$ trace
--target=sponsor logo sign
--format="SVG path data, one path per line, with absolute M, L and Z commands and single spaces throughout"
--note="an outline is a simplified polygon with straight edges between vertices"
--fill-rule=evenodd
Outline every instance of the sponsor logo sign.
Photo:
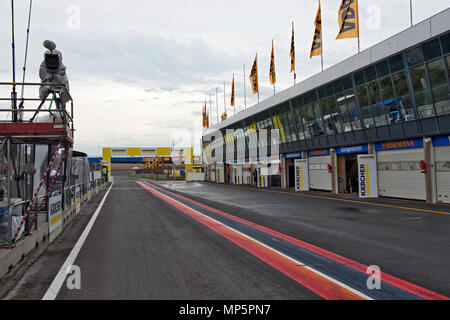
M 385 151 L 394 150 L 405 149 L 422 148 L 423 146 L 423 139 L 410 139 L 408 140 L 404 140 L 389 142 L 377 143 L 375 146 L 375 150 L 378 151 Z
M 81 208 L 81 187 L 79 184 L 75 189 L 75 202 L 76 214 L 78 214 L 80 212 Z
M 340 147 L 336 149 L 336 154 L 346 154 L 363 153 L 368 152 L 368 146 L 367 144 L 365 145 L 361 145 L 345 147 Z
M 323 150 L 318 150 L 308 151 L 308 157 L 326 156 L 330 155 L 330 149 L 321 149 Z
M 295 190 L 298 191 L 308 191 L 309 189 L 309 176 L 308 161 L 305 159 L 296 159 L 295 162 Z
M 55 231 L 60 232 L 62 221 L 62 196 L 60 195 L 56 195 L 58 196 L 53 196 L 49 198 L 48 206 L 49 228 L 49 232 L 50 234 L 54 232 Z
M 433 146 L 445 146 L 450 145 L 450 135 L 444 135 L 446 136 L 441 136 L 433 137 Z
M 378 197 L 377 167 L 376 156 L 374 155 L 358 155 L 358 172 L 359 194 L 359 198 L 374 198 Z

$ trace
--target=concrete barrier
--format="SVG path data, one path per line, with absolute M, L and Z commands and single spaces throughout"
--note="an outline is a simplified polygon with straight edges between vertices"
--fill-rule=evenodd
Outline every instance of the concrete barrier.
M 12 268 L 22 262 L 27 255 L 33 250 L 39 246 L 41 248 L 42 244 L 44 250 L 50 245 L 49 236 L 49 229 L 48 222 L 46 222 L 46 213 L 44 214 L 40 214 L 38 218 L 38 228 L 29 235 L 23 237 L 15 243 L 13 249 L 0 249 L 0 278 L 1 278 L 10 272 Z M 76 215 L 76 211 L 75 204 L 73 204 L 62 212 L 62 230 L 60 234 L 62 234 Z M 81 206 L 82 206 L 89 201 L 86 193 L 81 199 Z M 100 191 L 104 189 L 106 185 L 106 183 L 100 186 Z M 96 197 L 93 194 L 91 200 Z

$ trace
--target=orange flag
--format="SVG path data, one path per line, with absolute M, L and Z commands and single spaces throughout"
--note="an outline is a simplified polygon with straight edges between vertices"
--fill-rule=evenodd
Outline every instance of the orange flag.
M 233 106 L 234 108 L 235 104 L 235 92 L 234 77 L 234 73 L 233 75 L 232 86 L 231 101 L 231 106 Z
M 249 78 L 251 82 L 252 88 L 252 90 L 254 94 L 259 92 L 258 81 L 257 61 L 257 56 L 256 55 L 251 71 Z
M 270 69 L 269 76 L 270 82 L 273 86 L 276 82 L 276 74 L 275 69 L 274 52 L 274 48 L 273 39 L 272 41 L 272 45 L 271 58 Z
M 315 32 L 312 45 L 310 57 L 311 58 L 314 56 L 318 56 L 322 54 L 322 35 L 321 14 L 321 7 L 319 3 L 319 8 L 316 16 L 315 23 Z
M 290 50 L 291 64 L 291 68 L 290 72 L 292 73 L 294 71 L 295 73 L 295 48 L 294 27 L 294 23 L 292 23 L 292 31 L 291 46 Z
M 343 0 L 340 7 L 338 12 L 339 26 L 339 33 L 336 39 L 355 38 L 359 38 L 359 19 L 358 4 L 358 0 Z

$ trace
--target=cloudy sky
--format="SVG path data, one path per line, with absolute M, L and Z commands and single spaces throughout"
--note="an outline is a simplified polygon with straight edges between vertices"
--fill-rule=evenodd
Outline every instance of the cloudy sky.
M 99 148 L 107 146 L 168 146 L 174 138 L 176 144 L 194 144 L 197 150 L 201 134 L 201 109 L 206 98 L 208 107 L 212 95 L 213 124 L 216 118 L 216 88 L 218 88 L 219 113 L 224 111 L 223 85 L 226 81 L 226 102 L 228 106 L 232 76 L 235 73 L 237 112 L 244 108 L 244 83 L 243 64 L 246 68 L 247 108 L 256 103 L 256 97 L 250 93 L 248 76 L 255 54 L 258 53 L 261 100 L 273 94 L 268 78 L 271 41 L 274 40 L 278 92 L 293 85 L 289 54 L 292 21 L 295 25 L 297 65 L 297 78 L 302 81 L 320 71 L 320 58 L 308 59 L 314 31 L 314 20 L 318 5 L 317 0 L 238 0 L 219 1 L 213 0 L 171 0 L 167 1 L 145 0 L 58 0 L 34 0 L 33 5 L 26 81 L 39 81 L 38 70 L 44 50 L 41 41 L 48 39 L 54 40 L 63 54 L 75 103 L 76 149 L 97 156 Z M 409 27 L 409 0 L 360 0 L 361 50 L 367 48 Z M 324 38 L 324 64 L 326 68 L 355 54 L 357 50 L 357 40 L 334 40 L 338 32 L 337 13 L 341 0 L 322 0 L 322 14 Z M 0 1 L 0 81 L 12 81 L 10 1 Z M 16 50 L 18 79 L 22 78 L 26 30 L 29 0 L 16 0 Z M 449 7 L 450 0 L 413 0 L 414 22 L 419 22 Z M 27 89 L 25 97 L 36 97 L 37 89 Z M 0 88 L 1 97 L 8 97 L 10 89 Z M 233 109 L 228 107 L 228 114 L 233 115 Z M 0 102 L 0 109 L 9 106 Z

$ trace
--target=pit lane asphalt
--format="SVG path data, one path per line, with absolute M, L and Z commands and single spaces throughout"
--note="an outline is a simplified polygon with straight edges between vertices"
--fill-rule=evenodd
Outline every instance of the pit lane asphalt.
M 116 181 L 75 263 L 81 268 L 82 290 L 68 290 L 64 284 L 57 298 L 62 299 L 318 299 L 316 295 L 247 252 L 173 208 L 137 185 L 136 180 L 123 176 L 115 176 Z M 367 265 L 379 265 L 382 271 L 447 296 L 450 292 L 448 271 L 450 264 L 449 244 L 450 215 L 436 214 L 400 209 L 306 197 L 239 187 L 206 183 L 158 182 L 158 185 L 218 209 L 315 245 Z M 91 206 L 84 207 L 71 226 L 38 258 L 6 296 L 7 299 L 41 299 L 78 238 L 101 199 L 100 194 Z M 401 207 L 410 204 L 402 202 Z

